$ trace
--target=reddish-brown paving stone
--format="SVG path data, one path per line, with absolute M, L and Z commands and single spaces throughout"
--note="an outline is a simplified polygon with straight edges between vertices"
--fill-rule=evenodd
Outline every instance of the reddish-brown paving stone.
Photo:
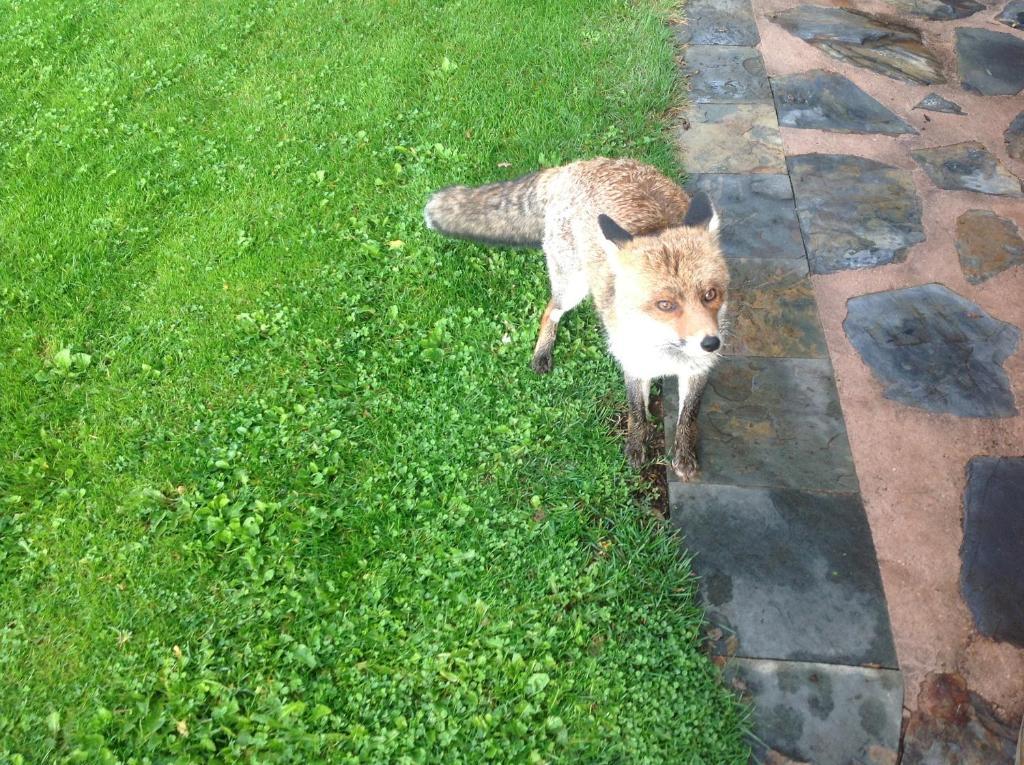
M 962 505 L 968 461 L 976 455 L 1020 455 L 1024 441 L 1024 419 L 1020 416 L 995 420 L 976 420 L 928 413 L 885 399 L 882 386 L 849 342 L 842 328 L 849 297 L 938 282 L 977 304 L 995 318 L 1024 328 L 1024 268 L 1010 268 L 975 286 L 967 282 L 956 252 L 956 220 L 970 209 L 987 209 L 1024 229 L 1024 207 L 1019 200 L 936 188 L 911 156 L 911 151 L 977 140 L 1013 174 L 1024 177 L 1024 160 L 1008 156 L 1003 134 L 1021 108 L 1020 96 L 982 96 L 960 88 L 954 49 L 957 27 L 972 27 L 1024 36 L 995 21 L 995 6 L 961 21 L 934 21 L 906 16 L 901 21 L 922 30 L 925 43 L 941 60 L 948 83 L 929 86 L 904 84 L 830 57 L 768 21 L 769 16 L 801 4 L 798 0 L 753 0 L 762 51 L 769 77 L 823 69 L 838 73 L 918 129 L 917 136 L 847 135 L 782 127 L 786 156 L 815 153 L 858 155 L 911 171 L 922 205 L 926 240 L 912 247 L 903 262 L 873 268 L 811 277 L 835 372 L 859 480 L 880 563 L 899 660 L 906 682 L 906 705 L 916 711 L 922 683 L 936 673 L 959 673 L 968 689 L 992 703 L 999 716 L 1018 725 L 1024 710 L 1024 650 L 977 635 L 959 588 Z M 1024 348 L 1019 348 L 1004 364 L 1018 404 L 1024 403 Z M 932 92 L 961 106 L 967 117 L 912 109 Z M 822 3 L 893 17 L 894 7 L 880 0 L 841 2 Z

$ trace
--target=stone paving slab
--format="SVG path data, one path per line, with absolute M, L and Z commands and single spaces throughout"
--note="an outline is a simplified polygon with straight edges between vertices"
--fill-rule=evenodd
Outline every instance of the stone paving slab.
M 685 56 L 686 62 L 685 71 L 689 84 L 689 97 L 692 103 L 746 103 L 769 102 L 772 97 L 761 56 L 755 48 L 717 45 L 694 45 L 687 48 Z
M 980 142 L 970 141 L 947 146 L 934 147 L 910 152 L 913 159 L 922 167 L 929 178 L 938 188 L 949 190 L 965 190 L 994 195 L 1019 197 L 1024 196 L 1024 184 L 1004 167 Z M 1024 69 L 1024 50 L 1022 50 L 1022 69 Z
M 697 173 L 785 173 L 785 164 L 782 143 L 774 107 L 770 103 L 756 104 L 692 104 L 687 111 L 686 122 L 676 130 L 676 142 L 685 159 L 687 170 Z
M 956 33 L 956 48 L 961 85 L 967 90 L 985 95 L 1016 95 L 1024 86 L 1024 40 L 1009 33 L 973 28 L 957 28 Z
M 967 281 L 972 284 L 979 284 L 1011 268 L 1024 264 L 1024 242 L 1015 223 L 990 211 L 973 209 L 967 211 L 957 218 L 956 237 L 956 247 L 962 270 Z
M 830 363 L 826 359 L 756 358 L 725 358 L 715 369 L 704 394 L 698 423 L 700 435 L 698 450 L 700 469 L 697 482 L 756 487 L 796 488 L 814 491 L 857 492 L 858 486 Z M 676 382 L 670 378 L 665 385 L 665 412 L 678 412 Z M 666 442 L 671 445 L 675 429 L 674 417 L 668 416 Z M 669 471 L 670 481 L 679 480 Z
M 821 130 L 844 133 L 877 133 L 889 135 L 914 134 L 916 130 L 845 77 L 821 69 L 804 73 L 772 78 L 772 89 L 780 123 L 784 127 Z
M 724 668 L 727 681 L 753 703 L 753 720 L 758 740 L 752 741 L 754 757 L 760 762 L 803 763 L 818 765 L 896 765 L 899 744 L 903 690 L 899 671 L 824 664 L 732 659 Z
M 696 174 L 691 176 L 686 188 L 707 193 L 720 217 L 720 242 L 726 258 L 806 259 L 789 178 L 783 174 Z
M 700 580 L 700 591 L 709 618 L 723 636 L 714 643 L 715 653 L 732 656 L 897 667 L 883 591 L 868 524 L 857 494 L 824 494 L 785 489 L 756 489 L 719 485 L 671 484 L 668 490 L 672 522 L 683 534 L 687 547 L 694 552 L 693 567 Z
M 733 356 L 827 358 L 827 347 L 818 316 L 814 295 L 805 260 L 776 260 L 757 258 L 737 258 L 729 261 L 731 280 L 728 309 L 728 329 L 723 354 Z
M 686 4 L 686 22 L 675 27 L 678 42 L 696 45 L 724 45 L 747 46 L 757 45 L 760 40 L 753 14 L 750 0 L 692 0 Z

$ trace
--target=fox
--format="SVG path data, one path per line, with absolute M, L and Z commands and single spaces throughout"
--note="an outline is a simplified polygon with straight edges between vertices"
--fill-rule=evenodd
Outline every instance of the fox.
M 697 417 L 708 376 L 721 355 L 730 274 L 718 241 L 719 217 L 710 199 L 702 191 L 691 196 L 653 166 L 633 160 L 599 157 L 532 172 L 515 179 L 474 187 L 455 185 L 438 190 L 430 196 L 423 213 L 426 226 L 439 234 L 489 245 L 543 249 L 552 294 L 541 317 L 531 368 L 540 375 L 551 371 L 558 326 L 563 316 L 590 295 L 604 329 L 608 350 L 622 370 L 627 397 L 627 429 L 624 452 L 631 468 L 643 467 L 651 431 L 648 421 L 651 382 L 672 375 L 678 379 L 679 404 L 671 467 L 680 480 L 690 481 L 698 474 Z

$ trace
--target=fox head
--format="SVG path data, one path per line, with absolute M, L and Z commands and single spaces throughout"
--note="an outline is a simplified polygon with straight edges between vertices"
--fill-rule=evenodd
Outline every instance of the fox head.
M 604 248 L 614 279 L 616 322 L 635 336 L 648 338 L 663 350 L 699 359 L 717 351 L 721 345 L 720 322 L 726 305 L 729 273 L 717 239 L 719 220 L 706 194 L 698 193 L 692 199 L 681 224 L 642 235 L 633 236 L 607 215 L 600 215 L 598 221 L 604 240 Z

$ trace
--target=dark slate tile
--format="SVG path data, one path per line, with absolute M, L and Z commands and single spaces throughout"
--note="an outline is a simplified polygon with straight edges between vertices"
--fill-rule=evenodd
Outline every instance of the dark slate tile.
M 886 0 L 894 7 L 908 14 L 932 20 L 950 20 L 966 18 L 984 9 L 984 5 L 976 0 Z
M 1018 347 L 1020 331 L 1013 325 L 994 319 L 980 307 L 941 285 L 931 284 L 921 286 L 866 295 L 850 299 L 843 327 L 851 343 L 885 387 L 884 395 L 889 399 L 937 413 L 984 418 L 1013 416 L 1017 414 L 1013 393 L 1001 363 Z
M 841 270 L 867 268 L 904 260 L 908 247 L 925 239 L 921 220 L 922 208 L 910 172 L 869 159 L 846 155 L 809 154 L 791 157 L 787 160 L 795 193 L 797 210 L 812 273 L 830 273 Z
M 686 168 L 697 173 L 785 173 L 785 159 L 774 106 L 770 102 L 762 103 L 748 103 L 691 104 L 686 119 L 678 128 L 675 142 L 685 158 Z
M 944 113 L 949 113 L 959 115 L 965 115 L 965 113 L 959 105 L 934 93 L 930 93 L 919 102 L 912 108 Z
M 723 102 L 742 103 L 767 102 L 772 99 L 764 64 L 758 51 L 751 47 L 718 46 L 712 45 L 694 45 L 685 50 L 685 69 L 688 79 L 690 101 L 697 103 L 719 103 Z
M 960 552 L 962 563 L 960 580 L 961 590 L 980 633 L 993 639 L 1024 647 L 1024 458 L 976 457 L 968 463 L 964 505 L 964 537 Z
M 698 454 L 700 464 L 699 483 L 855 492 L 858 486 L 830 362 L 826 359 L 750 358 L 728 357 L 715 368 L 705 391 L 700 412 Z M 678 407 L 675 382 L 671 377 L 665 383 L 666 443 L 672 444 Z
M 981 143 L 972 141 L 946 146 L 918 150 L 911 152 L 912 157 L 924 170 L 934 184 L 940 188 L 951 190 L 968 190 L 986 194 L 1017 197 L 1024 196 L 1022 181 L 1007 170 Z M 1022 50 L 1021 66 L 1024 70 L 1024 50 Z
M 956 246 L 961 267 L 967 281 L 973 284 L 981 283 L 1007 269 L 1024 263 L 1024 243 L 1014 222 L 987 210 L 968 210 L 957 219 Z
M 687 188 L 708 193 L 720 218 L 720 241 L 726 258 L 738 257 L 805 259 L 805 255 L 789 177 L 783 174 L 699 174 L 690 176 Z
M 814 129 L 844 133 L 917 134 L 916 130 L 845 77 L 821 69 L 772 79 L 772 90 L 781 125 L 787 127 Z
M 724 637 L 715 644 L 716 653 L 733 656 L 897 667 L 885 599 L 869 526 L 858 494 L 820 494 L 787 489 L 742 488 L 731 486 L 672 483 L 668 486 L 672 522 L 684 535 L 684 546 L 693 557 L 693 567 L 700 580 L 700 593 L 710 621 Z
M 923 43 L 920 32 L 914 28 L 862 12 L 841 8 L 810 5 L 802 5 L 769 17 L 773 22 L 834 58 L 871 70 L 901 81 L 926 85 L 946 82 L 938 59 Z
M 676 27 L 676 36 L 680 43 L 698 45 L 721 45 L 756 46 L 760 40 L 753 14 L 750 0 L 693 0 L 685 5 L 686 21 Z
M 723 351 L 727 355 L 774 357 L 827 358 L 828 354 L 805 259 L 781 260 L 746 258 L 729 260 L 731 279 L 728 302 L 726 342 Z
M 956 50 L 961 84 L 965 89 L 984 95 L 1016 95 L 1024 86 L 1024 41 L 1010 34 L 977 28 L 961 27 L 956 29 Z
M 895 670 L 756 660 L 734 659 L 723 668 L 727 682 L 753 704 L 753 726 L 752 749 L 757 762 L 812 763 L 816 765 L 894 765 L 897 760 L 902 717 L 903 687 L 901 674 Z M 782 755 L 783 759 L 768 759 L 772 752 Z
M 1024 110 L 1014 118 L 1009 126 L 1004 133 L 1004 139 L 1007 149 L 1008 155 L 1012 158 L 1020 160 L 1024 160 Z
M 1024 0 L 1011 0 L 1005 6 L 999 15 L 996 19 L 999 22 L 1017 29 L 1024 29 Z

